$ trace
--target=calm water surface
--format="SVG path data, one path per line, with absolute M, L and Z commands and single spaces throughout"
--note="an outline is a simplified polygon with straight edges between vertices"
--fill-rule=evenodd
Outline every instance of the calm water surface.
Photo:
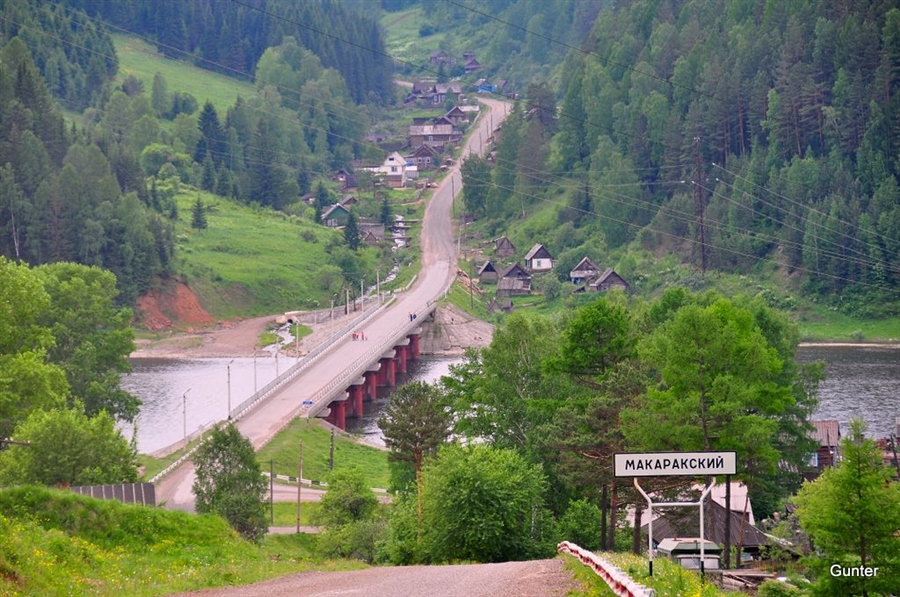
M 236 406 L 254 393 L 254 387 L 261 387 L 276 377 L 275 358 L 264 358 L 214 359 L 133 359 L 134 371 L 123 381 L 123 387 L 140 398 L 144 402 L 137 423 L 137 442 L 140 453 L 149 453 L 183 440 L 185 431 L 189 434 L 226 417 L 228 406 L 228 371 L 230 363 L 231 405 Z M 895 417 L 900 417 L 900 348 L 838 347 L 809 346 L 798 349 L 798 361 L 805 362 L 819 360 L 826 362 L 828 376 L 820 388 L 820 405 L 813 418 L 838 420 L 843 434 L 848 430 L 850 418 L 861 418 L 867 423 L 869 436 L 885 437 L 894 432 Z M 384 444 L 376 422 L 389 397 L 389 388 L 379 388 L 378 400 L 364 404 L 365 412 L 361 419 L 347 419 L 348 430 L 363 435 L 371 443 Z M 449 373 L 450 366 L 461 361 L 455 357 L 424 357 L 410 362 L 408 375 L 398 375 L 398 383 L 414 380 L 432 382 Z M 294 361 L 281 357 L 277 365 L 279 372 L 284 372 Z M 130 439 L 134 429 L 130 426 L 123 430 Z

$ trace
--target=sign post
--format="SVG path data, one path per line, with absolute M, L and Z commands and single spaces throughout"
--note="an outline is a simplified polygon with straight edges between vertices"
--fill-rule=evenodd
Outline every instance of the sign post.
M 732 475 L 736 473 L 736 452 L 670 452 L 614 454 L 614 477 L 632 477 L 635 488 L 647 500 L 649 518 L 648 531 L 649 576 L 653 575 L 653 507 L 699 506 L 700 528 L 700 573 L 704 574 L 705 554 L 705 542 L 703 502 L 713 488 L 714 482 L 704 489 L 698 502 L 676 502 L 654 503 L 651 498 L 639 485 L 637 477 L 649 477 L 668 476 L 713 477 L 721 475 Z M 634 524 L 641 524 L 637 519 Z

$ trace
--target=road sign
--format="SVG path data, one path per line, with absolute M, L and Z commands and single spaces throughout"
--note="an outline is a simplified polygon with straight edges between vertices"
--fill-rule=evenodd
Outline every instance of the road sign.
M 731 452 L 674 452 L 619 454 L 614 454 L 614 471 L 616 477 L 671 476 L 708 476 L 736 474 L 736 452 Z

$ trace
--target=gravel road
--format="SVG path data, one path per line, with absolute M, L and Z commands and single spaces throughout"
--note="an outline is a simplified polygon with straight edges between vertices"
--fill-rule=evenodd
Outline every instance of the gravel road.
M 467 565 L 388 567 L 375 567 L 361 570 L 338 572 L 304 572 L 246 586 L 207 590 L 180 594 L 184 596 L 223 597 L 333 597 L 338 596 L 383 597 L 562 597 L 577 586 L 560 558 L 544 560 L 491 564 Z

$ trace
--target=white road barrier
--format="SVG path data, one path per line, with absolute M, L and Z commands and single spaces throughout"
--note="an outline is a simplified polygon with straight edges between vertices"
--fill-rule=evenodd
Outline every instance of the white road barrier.
M 557 545 L 560 553 L 567 553 L 576 557 L 584 564 L 590 568 L 603 579 L 616 595 L 620 597 L 655 597 L 655 591 L 640 584 L 635 581 L 623 571 L 605 559 L 568 541 L 564 541 Z

